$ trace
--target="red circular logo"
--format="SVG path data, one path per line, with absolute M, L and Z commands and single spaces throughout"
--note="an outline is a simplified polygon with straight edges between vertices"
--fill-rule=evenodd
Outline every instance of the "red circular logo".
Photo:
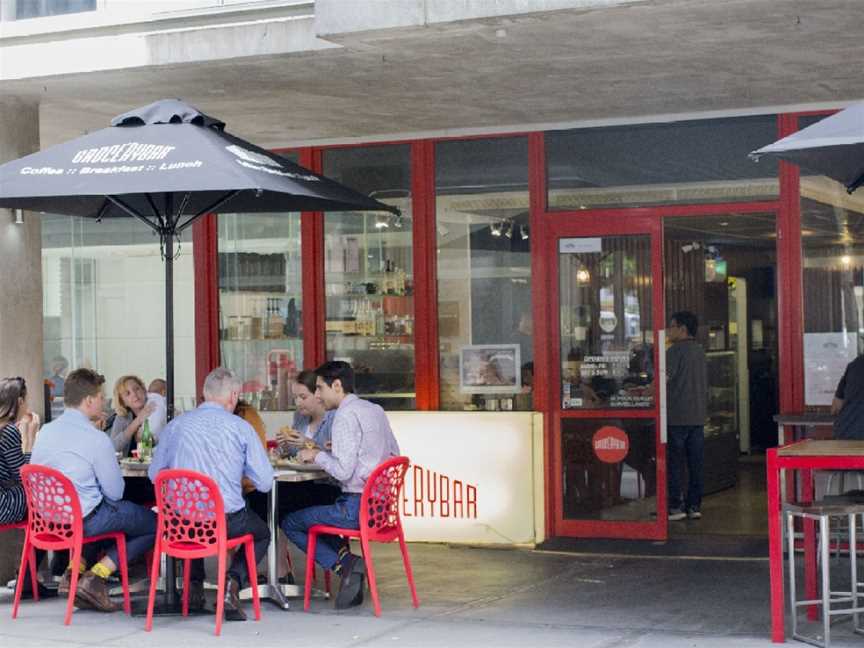
M 627 454 L 629 447 L 629 438 L 625 432 L 618 427 L 610 426 L 602 426 L 593 436 L 592 443 L 594 451 L 599 460 L 603 462 L 612 464 L 621 462 Z

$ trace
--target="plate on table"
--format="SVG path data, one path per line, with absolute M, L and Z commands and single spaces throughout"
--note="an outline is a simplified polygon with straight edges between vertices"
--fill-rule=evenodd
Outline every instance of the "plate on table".
M 298 471 L 315 472 L 320 471 L 323 469 L 315 463 L 302 463 L 287 459 L 279 459 L 274 462 L 274 467 L 294 470 Z
M 147 469 L 150 465 L 149 461 L 145 462 L 133 457 L 128 457 L 120 460 L 120 464 L 124 467 L 130 468 Z

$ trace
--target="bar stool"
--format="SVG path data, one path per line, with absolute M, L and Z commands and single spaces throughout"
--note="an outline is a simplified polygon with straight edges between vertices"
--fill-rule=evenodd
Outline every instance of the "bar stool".
M 824 648 L 829 648 L 831 616 L 851 615 L 853 619 L 854 631 L 859 634 L 864 634 L 864 630 L 859 621 L 859 614 L 864 612 L 864 593 L 859 593 L 859 589 L 864 583 L 858 580 L 857 559 L 857 539 L 856 516 L 860 515 L 864 516 L 864 503 L 846 503 L 803 505 L 784 504 L 783 508 L 787 531 L 789 563 L 789 591 L 792 619 L 792 638 Z M 818 562 L 821 573 L 821 598 L 809 600 L 798 600 L 796 592 L 795 547 L 794 521 L 796 517 L 806 520 L 818 521 L 820 542 Z M 830 521 L 832 517 L 842 518 L 848 523 L 850 567 L 850 591 L 832 591 L 830 585 Z M 818 637 L 809 637 L 798 633 L 798 608 L 819 604 L 822 609 L 823 635 L 821 642 Z M 837 604 L 849 604 L 838 609 Z

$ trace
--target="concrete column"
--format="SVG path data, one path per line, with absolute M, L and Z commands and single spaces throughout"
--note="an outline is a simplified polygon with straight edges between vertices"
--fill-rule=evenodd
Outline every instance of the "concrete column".
M 23 376 L 28 385 L 28 400 L 33 410 L 43 414 L 43 342 L 42 317 L 41 227 L 39 214 L 23 212 L 23 224 L 15 224 L 15 211 L 0 208 L 0 376 Z M 0 102 L 0 164 L 34 152 L 39 149 L 39 117 L 38 104 L 3 98 Z M 23 536 L 17 532 L 5 532 L 0 540 L 0 584 L 15 576 Z

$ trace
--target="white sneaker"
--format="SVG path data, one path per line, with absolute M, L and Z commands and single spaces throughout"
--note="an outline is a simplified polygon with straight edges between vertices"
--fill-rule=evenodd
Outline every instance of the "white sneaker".
M 687 517 L 690 519 L 701 519 L 702 515 L 700 509 L 696 507 L 690 507 L 687 512 Z
M 682 510 L 677 508 L 669 509 L 668 519 L 671 521 L 679 521 L 685 519 L 688 515 Z

